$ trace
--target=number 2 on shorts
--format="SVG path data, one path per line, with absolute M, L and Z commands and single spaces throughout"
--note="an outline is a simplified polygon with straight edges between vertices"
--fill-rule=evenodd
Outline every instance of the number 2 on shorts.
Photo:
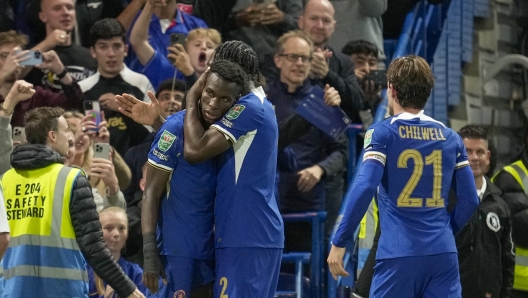
M 228 281 L 226 277 L 222 277 L 219 282 L 219 284 L 223 286 L 222 289 L 220 296 L 220 298 L 228 298 L 228 296 L 229 295 L 225 294 L 226 288 L 227 290 Z

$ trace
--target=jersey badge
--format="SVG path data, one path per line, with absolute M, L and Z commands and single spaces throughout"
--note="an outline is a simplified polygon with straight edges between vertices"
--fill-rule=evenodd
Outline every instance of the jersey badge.
M 493 212 L 489 212 L 487 215 L 486 221 L 487 225 L 492 231 L 497 232 L 498 232 L 500 228 L 500 224 L 499 217 Z
M 372 140 L 372 136 L 374 131 L 374 129 L 370 129 L 365 133 L 364 142 L 364 148 L 367 148 L 370 144 Z
M 245 106 L 240 104 L 235 104 L 229 111 L 225 116 L 228 120 L 233 120 L 239 117 L 239 116 L 243 111 L 245 108 Z
M 184 290 L 179 290 L 175 292 L 173 296 L 173 298 L 186 298 L 186 294 Z
M 166 130 L 164 130 L 158 142 L 158 148 L 162 151 L 164 152 L 168 150 L 172 145 L 177 138 L 177 137 Z

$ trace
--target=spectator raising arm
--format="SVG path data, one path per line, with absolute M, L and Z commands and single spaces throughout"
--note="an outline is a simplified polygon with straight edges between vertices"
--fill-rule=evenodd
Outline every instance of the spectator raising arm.
M 15 82 L 5 100 L 0 106 L 0 141 L 1 139 L 0 148 L 0 176 L 9 169 L 11 168 L 10 161 L 10 157 L 13 145 L 12 138 L 12 133 L 10 124 L 11 116 L 14 109 L 18 102 L 26 100 L 33 96 L 35 92 L 32 85 L 24 81 L 20 80 Z
M 156 1 L 147 1 L 144 7 L 131 30 L 130 39 L 130 43 L 134 50 L 141 65 L 146 65 L 150 61 L 153 56 L 155 52 L 154 48 L 150 45 L 148 39 L 149 29 L 149 25 L 152 17 L 154 13 L 155 5 L 152 3 Z

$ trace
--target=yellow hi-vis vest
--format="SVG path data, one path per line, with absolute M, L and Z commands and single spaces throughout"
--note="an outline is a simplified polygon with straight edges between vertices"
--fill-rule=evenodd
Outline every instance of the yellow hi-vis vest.
M 513 288 L 517 290 L 528 291 L 528 248 L 519 247 L 516 243 L 515 248 L 516 251 L 515 260 L 514 281 Z M 509 165 L 504 167 L 503 170 L 513 176 L 513 177 L 522 187 L 526 195 L 528 195 L 528 172 L 521 159 Z M 492 182 L 494 181 L 497 175 L 497 174 L 492 178 Z
M 357 275 L 359 276 L 370 251 L 372 247 L 378 223 L 378 207 L 374 198 L 372 200 L 365 214 L 360 223 L 358 237 L 358 258 Z
M 86 297 L 88 289 L 87 285 L 88 279 L 85 260 L 77 243 L 70 215 L 70 202 L 74 181 L 82 171 L 56 163 L 43 168 L 27 170 L 11 169 L 0 177 L 0 186 L 3 192 L 8 221 L 10 229 L 10 242 L 3 260 L 5 283 L 4 295 L 11 297 L 36 297 L 45 293 L 52 293 L 57 297 L 64 295 L 72 297 Z

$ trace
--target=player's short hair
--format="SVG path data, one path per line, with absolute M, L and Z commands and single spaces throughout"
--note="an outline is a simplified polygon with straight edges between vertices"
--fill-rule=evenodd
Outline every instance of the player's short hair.
M 241 41 L 234 40 L 224 42 L 217 47 L 214 53 L 214 57 L 213 61 L 220 60 L 227 60 L 235 63 L 239 65 L 242 69 L 248 76 L 249 80 L 257 82 L 260 80 L 259 71 L 259 66 L 258 57 L 256 53 L 250 46 L 245 43 Z
M 190 43 L 196 39 L 201 37 L 205 37 L 210 39 L 213 43 L 215 47 L 216 47 L 222 43 L 222 40 L 220 32 L 215 29 L 211 28 L 197 28 L 190 31 L 189 32 L 185 40 L 185 47 L 188 48 L 189 43 Z
M 387 72 L 387 78 L 390 85 L 391 83 L 396 91 L 396 97 L 399 101 L 400 106 L 404 108 L 408 108 L 423 109 L 427 101 L 434 86 L 434 77 L 428 63 L 421 57 L 414 55 L 410 55 L 395 59 L 389 66 Z
M 358 54 L 371 55 L 378 59 L 378 49 L 376 45 L 368 41 L 364 40 L 354 40 L 356 41 L 351 41 L 346 44 L 342 49 L 342 53 L 349 56 L 354 54 Z
M 115 19 L 111 18 L 106 18 L 98 21 L 94 23 L 90 29 L 89 35 L 89 39 L 91 47 L 95 47 L 97 41 L 101 39 L 106 40 L 111 39 L 115 37 L 120 37 L 125 45 L 126 43 L 126 36 L 127 34 L 125 29 L 121 23 Z
M 458 133 L 462 138 L 462 139 L 466 138 L 471 139 L 481 139 L 488 140 L 488 136 L 486 131 L 483 127 L 476 125 L 472 124 L 468 124 L 460 129 Z
M 309 44 L 310 50 L 310 55 L 312 55 L 314 50 L 313 42 L 308 34 L 301 30 L 292 30 L 288 32 L 279 37 L 275 49 L 275 54 L 279 55 L 284 53 L 285 49 L 284 50 L 284 45 L 289 39 L 294 38 L 296 37 L 304 40 Z
M 9 44 L 15 44 L 21 48 L 22 49 L 26 46 L 28 42 L 28 38 L 26 35 L 22 34 L 18 34 L 13 30 L 9 30 L 11 31 L 0 32 L 0 46 L 6 45 Z
M 173 85 L 173 80 L 172 78 L 164 80 L 160 83 L 157 89 L 155 94 L 156 98 L 160 95 L 162 91 L 169 90 L 167 91 L 172 91 Z M 174 91 L 179 91 L 183 93 L 185 93 L 186 89 L 186 84 L 184 81 L 175 79 L 177 80 L 174 80 Z
M 229 82 L 236 83 L 240 90 L 244 89 L 248 81 L 248 76 L 241 67 L 237 64 L 233 62 L 226 60 L 215 60 L 210 67 L 210 72 L 215 74 L 223 80 Z
M 51 131 L 58 131 L 58 118 L 64 114 L 64 110 L 62 108 L 54 107 L 38 107 L 27 112 L 24 118 L 26 136 L 28 144 L 41 144 L 45 145 L 47 140 L 48 132 Z

